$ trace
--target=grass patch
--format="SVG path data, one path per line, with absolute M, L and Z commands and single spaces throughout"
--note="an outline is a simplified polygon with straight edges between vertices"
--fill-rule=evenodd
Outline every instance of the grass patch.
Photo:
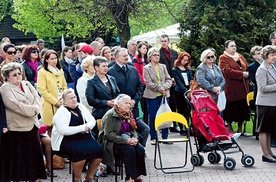
M 247 123 L 246 124 L 246 128 L 245 133 L 252 134 L 253 134 L 253 123 L 250 117 L 250 121 L 246 121 Z M 236 132 L 238 128 L 238 124 L 236 123 L 232 123 L 233 131 L 235 131 Z M 244 123 L 243 125 L 243 129 L 242 132 L 244 129 Z

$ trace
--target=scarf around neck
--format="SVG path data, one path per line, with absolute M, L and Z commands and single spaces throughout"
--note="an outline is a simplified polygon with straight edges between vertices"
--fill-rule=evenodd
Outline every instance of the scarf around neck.
M 131 126 L 133 129 L 133 130 L 137 129 L 137 127 L 135 119 L 133 117 L 131 112 L 127 113 L 122 113 L 119 109 L 117 105 L 114 106 L 115 110 L 119 116 L 122 120 L 124 122 L 128 122 Z
M 73 61 L 74 63 L 74 60 L 65 56 L 64 58 L 65 62 L 69 64 L 70 65 Z
M 233 55 L 228 54 L 225 50 L 224 53 L 225 54 L 230 57 L 234 59 L 235 61 L 239 60 L 239 54 L 237 52 Z
M 38 70 L 39 62 L 38 60 L 33 61 L 35 62 L 30 61 L 26 61 L 26 63 L 32 70 L 35 74 L 34 79 L 34 83 L 38 83 L 37 82 L 38 71 L 36 70 Z
M 86 78 L 90 79 L 93 78 L 94 75 L 92 76 L 89 74 L 85 72 L 83 72 L 83 76 Z
M 60 75 L 60 70 L 56 67 L 54 67 L 48 64 L 47 68 L 48 68 L 49 71 L 53 73 L 53 74 L 57 76 Z

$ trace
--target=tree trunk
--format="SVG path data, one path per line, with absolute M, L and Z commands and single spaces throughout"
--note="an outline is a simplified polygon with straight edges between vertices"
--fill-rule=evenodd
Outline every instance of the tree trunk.
M 110 6 L 111 13 L 116 22 L 117 27 L 118 35 L 120 39 L 120 45 L 123 47 L 125 47 L 127 42 L 130 38 L 130 29 L 128 15 L 129 15 L 128 4 L 127 2 L 126 2 L 122 4 L 118 4 L 114 3 L 113 6 Z

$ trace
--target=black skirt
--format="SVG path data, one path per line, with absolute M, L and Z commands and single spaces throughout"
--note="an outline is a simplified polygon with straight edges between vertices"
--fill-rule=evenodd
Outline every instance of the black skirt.
M 249 112 L 249 108 L 247 104 L 246 99 L 241 99 L 243 100 L 231 101 L 227 101 L 225 110 L 223 112 L 223 117 L 225 121 L 230 122 L 234 122 L 232 121 L 238 122 L 249 121 L 250 117 Z
M 63 153 L 70 157 L 70 158 L 72 161 L 73 162 L 77 162 L 83 160 L 90 160 L 103 157 L 103 147 L 94 139 L 92 137 L 90 133 L 86 133 L 88 134 L 79 134 L 84 136 L 82 137 L 74 137 L 76 138 L 68 137 L 64 137 L 60 147 L 60 153 Z
M 12 181 L 26 181 L 33 182 L 38 179 L 46 179 L 45 169 L 44 164 L 38 132 L 38 129 L 35 125 L 32 130 L 25 132 L 13 131 L 9 131 L 1 136 L 1 154 L 0 163 L 1 181 L 5 182 Z
M 276 114 L 276 106 L 257 106 L 256 110 L 257 112 L 256 130 L 256 132 L 260 132 L 260 133 L 264 132 L 267 133 L 276 134 L 276 126 L 275 122 Z

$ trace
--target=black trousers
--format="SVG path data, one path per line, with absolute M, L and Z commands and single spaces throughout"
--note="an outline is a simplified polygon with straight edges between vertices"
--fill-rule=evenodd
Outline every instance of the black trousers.
M 123 144 L 114 144 L 114 151 L 118 151 L 123 157 L 123 162 L 125 166 L 126 176 L 126 180 L 129 180 L 130 176 L 132 179 L 136 179 L 138 176 L 142 175 L 146 175 L 145 158 L 145 150 L 142 145 L 138 143 L 136 146 L 127 145 Z

